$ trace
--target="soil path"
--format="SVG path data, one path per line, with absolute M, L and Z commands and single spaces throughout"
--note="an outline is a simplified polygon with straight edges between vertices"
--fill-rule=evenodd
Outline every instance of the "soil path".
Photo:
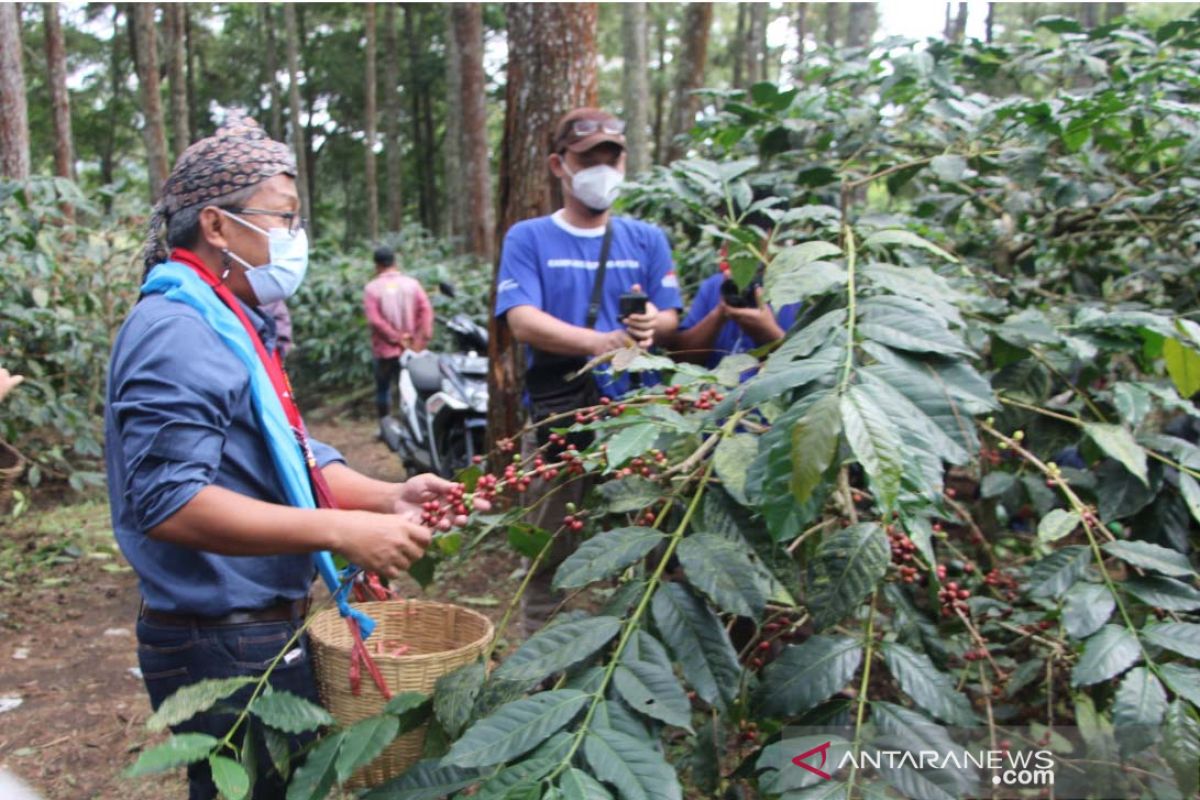
M 133 630 L 138 602 L 136 579 L 116 549 L 110 529 L 107 503 L 102 499 L 76 502 L 36 511 L 14 521 L 3 519 L 0 530 L 0 773 L 8 769 L 47 800 L 169 800 L 187 796 L 182 770 L 146 779 L 124 779 L 120 774 L 142 750 L 163 738 L 145 731 L 144 723 L 150 711 L 137 666 Z M 483 548 L 469 562 L 447 563 L 427 593 L 407 578 L 394 587 L 403 594 L 465 603 L 498 620 L 516 583 L 518 560 L 509 550 Z M 323 419 L 317 414 L 309 415 L 313 435 L 341 450 L 351 466 L 379 479 L 400 480 L 404 474 L 397 458 L 376 439 L 375 420 L 347 418 Z

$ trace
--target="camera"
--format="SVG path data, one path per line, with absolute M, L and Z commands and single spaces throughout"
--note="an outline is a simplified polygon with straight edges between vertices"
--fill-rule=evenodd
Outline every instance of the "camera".
M 621 320 L 632 314 L 641 314 L 645 313 L 649 296 L 642 292 L 628 292 L 620 295 L 619 300 L 619 311 L 618 315 Z
M 744 290 L 739 291 L 736 282 L 730 278 L 726 278 L 722 283 L 720 289 L 721 298 L 726 305 L 735 308 L 753 308 L 757 306 L 756 289 L 762 285 L 761 273 L 754 277 Z

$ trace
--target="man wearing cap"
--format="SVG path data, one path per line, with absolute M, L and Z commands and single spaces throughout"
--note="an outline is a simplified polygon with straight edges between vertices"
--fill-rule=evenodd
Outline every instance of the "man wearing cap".
M 392 578 L 421 556 L 430 541 L 430 531 L 419 523 L 421 503 L 441 498 L 451 486 L 435 476 L 419 476 L 399 485 L 370 479 L 348 468 L 334 449 L 307 438 L 277 353 L 273 321 L 260 307 L 290 297 L 305 276 L 308 254 L 289 147 L 269 139 L 252 119 L 234 118 L 213 136 L 193 144 L 178 159 L 151 219 L 142 294 L 114 340 L 105 411 L 105 453 L 112 520 L 117 541 L 139 578 L 142 601 L 137 627 L 139 665 L 153 708 L 181 687 L 205 679 L 261 675 L 303 622 L 316 551 L 331 551 L 368 570 Z M 306 638 L 301 637 L 270 673 L 272 687 L 317 700 Z M 255 730 L 259 768 L 253 798 L 282 798 L 285 784 L 264 753 L 261 731 Z M 173 728 L 223 738 L 234 717 L 210 710 Z M 191 800 L 218 796 L 207 760 L 188 766 Z M 250 686 L 226 701 L 234 707 L 247 702 Z M 160 245 L 160 226 L 165 223 L 170 254 Z
M 399 357 L 406 350 L 422 351 L 427 347 L 433 332 L 433 313 L 431 304 L 419 281 L 397 269 L 394 251 L 387 247 L 380 247 L 374 252 L 375 276 L 365 287 L 363 298 L 364 311 L 370 328 L 376 391 L 377 414 L 381 419 L 391 412 L 391 391 L 398 381 L 400 368 Z
M 555 413 L 594 404 L 601 396 L 618 397 L 630 389 L 628 376 L 616 377 L 602 369 L 573 382 L 566 379 L 592 357 L 634 343 L 648 349 L 657 338 L 674 331 L 682 304 L 667 238 L 658 227 L 609 212 L 625 174 L 624 122 L 597 108 L 578 108 L 566 114 L 557 124 L 548 161 L 549 170 L 563 185 L 564 206 L 550 215 L 516 223 L 505 236 L 496 288 L 495 316 L 505 316 L 516 340 L 528 346 L 526 381 L 532 418 L 536 421 Z M 548 619 L 560 599 L 550 586 L 555 566 L 574 548 L 572 538 L 566 530 L 559 534 L 539 573 L 531 581 L 523 598 L 526 633 L 531 633 Z M 574 481 L 540 504 L 532 522 L 552 532 L 560 527 L 567 502 L 579 502 L 589 486 L 585 480 Z M 619 299 L 623 293 L 645 293 L 645 312 L 619 317 Z M 590 309 L 602 254 L 606 251 L 597 303 Z

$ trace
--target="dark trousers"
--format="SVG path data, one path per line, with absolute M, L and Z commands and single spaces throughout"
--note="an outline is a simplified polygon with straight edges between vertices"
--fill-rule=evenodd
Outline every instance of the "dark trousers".
M 183 686 L 207 679 L 261 675 L 303 622 L 297 620 L 210 627 L 162 625 L 139 619 L 137 624 L 138 658 L 152 707 L 157 710 L 164 700 Z M 307 638 L 303 636 L 295 646 L 299 654 L 281 659 L 271 674 L 270 685 L 277 690 L 285 690 L 316 703 L 318 699 Z M 286 782 L 273 767 L 258 721 L 251 716 L 240 728 L 235 740 L 237 747 L 242 748 L 246 727 L 250 724 L 257 772 L 252 795 L 253 800 L 282 800 L 286 793 Z M 249 685 L 205 713 L 172 727 L 175 733 L 194 732 L 205 733 L 220 739 L 226 735 L 240 710 L 248 701 L 254 687 Z M 188 766 L 189 800 L 214 800 L 219 796 L 206 759 Z M 314 738 L 314 733 L 289 737 L 291 752 L 295 753 Z
M 400 370 L 399 357 L 390 358 L 374 358 L 373 360 L 376 389 L 375 399 L 378 417 L 382 417 L 391 414 L 391 393 L 393 388 L 397 386 Z

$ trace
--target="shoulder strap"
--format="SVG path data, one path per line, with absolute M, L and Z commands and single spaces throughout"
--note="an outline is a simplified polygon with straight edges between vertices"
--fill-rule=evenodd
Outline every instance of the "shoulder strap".
M 593 288 L 588 308 L 585 327 L 592 328 L 598 318 L 603 291 L 603 287 L 608 257 L 610 252 L 612 235 L 612 223 L 611 218 L 606 226 L 601 246 L 598 266 L 594 281 Z

